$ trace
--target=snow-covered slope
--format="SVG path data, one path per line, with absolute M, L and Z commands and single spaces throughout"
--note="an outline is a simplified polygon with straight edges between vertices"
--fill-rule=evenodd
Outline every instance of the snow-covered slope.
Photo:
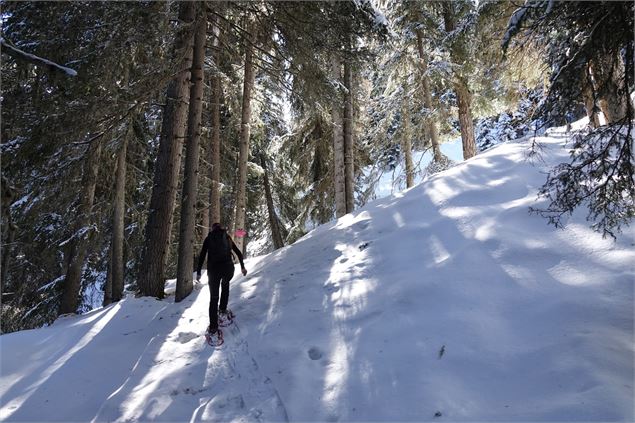
M 576 213 L 565 230 L 557 230 L 527 211 L 544 179 L 545 163 L 535 167 L 525 160 L 527 142 L 503 144 L 396 196 L 376 201 L 359 211 L 316 229 L 292 246 L 248 262 L 249 275 L 233 281 L 230 304 L 237 315 L 236 325 L 226 331 L 226 345 L 216 350 L 206 346 L 201 335 L 207 325 L 208 286 L 203 286 L 181 303 L 134 297 L 83 316 L 64 318 L 47 328 L 0 336 L 2 420 L 55 421 L 282 421 L 579 421 L 633 420 L 633 337 L 635 234 L 629 227 L 617 242 L 600 238 Z M 567 159 L 563 133 L 542 138 L 548 164 Z

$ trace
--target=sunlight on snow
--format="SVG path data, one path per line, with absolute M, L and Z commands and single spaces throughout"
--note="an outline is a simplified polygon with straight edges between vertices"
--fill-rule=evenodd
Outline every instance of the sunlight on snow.
M 4 408 L 9 410 L 6 415 L 1 416 L 4 421 L 12 415 L 14 411 L 18 410 L 22 405 L 30 396 L 34 392 L 42 385 L 76 353 L 87 345 L 108 323 L 117 313 L 121 307 L 121 303 L 117 303 L 106 313 L 94 313 L 97 315 L 93 317 L 87 322 L 97 321 L 91 329 L 71 348 L 67 351 L 54 363 L 43 372 L 42 377 L 35 383 L 27 388 L 24 394 L 13 399 L 10 403 L 4 404 Z

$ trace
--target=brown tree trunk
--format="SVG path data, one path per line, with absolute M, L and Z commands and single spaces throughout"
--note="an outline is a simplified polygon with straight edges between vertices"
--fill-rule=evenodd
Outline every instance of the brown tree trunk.
M 461 77 L 455 84 L 455 90 L 457 98 L 459 119 L 463 150 L 463 158 L 466 160 L 476 155 L 476 147 L 471 109 L 471 96 L 466 83 Z
M 343 123 L 344 141 L 345 192 L 346 213 L 350 213 L 354 211 L 354 190 L 355 184 L 354 161 L 354 137 L 353 130 L 354 126 L 353 115 L 353 84 L 351 66 L 350 62 L 344 62 L 344 85 L 346 89 L 344 108 L 344 119 Z
M 100 140 L 94 140 L 87 151 L 83 172 L 81 198 L 78 213 L 75 219 L 73 238 L 69 243 L 66 258 L 67 270 L 63 288 L 59 314 L 76 313 L 78 307 L 81 282 L 82 271 L 89 239 L 89 228 L 92 218 L 92 211 L 102 148 Z
M 433 106 L 431 92 L 427 70 L 428 65 L 423 46 L 423 39 L 420 28 L 416 30 L 417 40 L 417 46 L 420 62 L 421 81 L 425 108 L 427 109 L 428 113 L 432 113 L 434 108 Z M 437 126 L 434 118 L 427 116 L 426 119 L 426 124 L 428 131 L 433 152 L 433 157 L 436 162 L 440 162 L 442 159 L 439 143 Z
M 138 277 L 139 288 L 142 295 L 164 298 L 164 274 L 171 233 L 171 226 L 177 190 L 183 142 L 186 128 L 188 110 L 190 70 L 192 58 L 192 46 L 193 38 L 192 23 L 195 18 L 195 3 L 184 1 L 179 4 L 179 19 L 181 23 L 181 29 L 175 40 L 175 57 L 183 57 L 177 75 L 169 84 L 166 95 L 166 104 L 163 117 L 161 136 L 155 170 L 149 215 L 146 226 L 144 249 Z
M 203 204 L 200 210 L 201 210 L 200 216 L 201 220 L 201 225 L 198 231 L 197 230 L 198 235 L 197 244 L 201 244 L 207 235 L 210 229 L 210 224 L 209 219 L 210 213 L 210 209 L 209 205 Z
M 332 103 L 333 144 L 334 174 L 336 216 L 340 217 L 346 214 L 346 191 L 345 168 L 345 157 L 343 131 L 342 114 L 341 110 L 342 102 L 339 89 L 336 88 L 336 93 L 334 96 Z M 341 78 L 341 61 L 335 54 L 332 59 L 332 63 L 331 78 L 335 81 L 339 82 Z
M 585 66 L 581 82 L 581 89 L 586 112 L 589 119 L 589 125 L 594 128 L 598 128 L 600 125 L 599 117 L 597 113 L 596 102 L 596 94 L 593 85 L 593 81 L 589 66 Z
M 245 56 L 244 79 L 242 106 L 241 126 L 239 140 L 239 152 L 238 175 L 236 200 L 234 226 L 235 230 L 246 230 L 246 210 L 247 194 L 246 190 L 247 176 L 247 167 L 249 152 L 250 124 L 251 114 L 251 99 L 255 75 L 254 71 L 253 56 L 253 52 L 251 44 L 248 40 L 245 40 Z M 242 251 L 244 244 L 244 237 L 236 237 L 235 242 L 238 248 Z
M 275 209 L 274 203 L 268 175 L 267 164 L 263 153 L 260 158 L 261 165 L 264 171 L 263 178 L 269 221 L 274 247 L 274 249 L 282 248 L 284 245 L 283 239 L 280 231 L 279 222 Z
M 410 129 L 410 120 L 408 102 L 404 100 L 402 113 L 403 117 L 403 125 L 402 148 L 404 156 L 406 177 L 406 184 L 407 188 L 414 186 L 414 166 L 412 156 L 412 147 Z
M 597 86 L 597 92 L 599 100 L 599 106 L 605 117 L 608 124 L 615 123 L 625 118 L 627 114 L 628 103 L 630 99 L 628 91 L 624 86 L 624 63 L 621 57 L 604 55 L 591 63 L 592 72 Z
M 9 208 L 15 199 L 15 188 L 9 184 L 7 179 L 3 175 L 0 179 L 1 200 L 0 207 L 0 214 L 2 235 L 1 239 L 2 243 L 0 250 L 2 257 L 0 267 L 0 302 L 1 304 L 8 272 L 9 261 L 12 256 L 12 249 L 15 238 L 16 226 L 13 222 L 12 216 Z
M 196 27 L 191 74 L 192 83 L 190 93 L 187 145 L 183 187 L 181 200 L 180 221 L 180 228 L 175 301 L 179 302 L 188 296 L 193 288 L 193 275 L 194 265 L 193 261 L 195 232 L 196 204 L 198 189 L 198 174 L 201 131 L 201 121 L 203 105 L 205 44 L 207 23 L 205 6 L 204 2 L 200 2 Z
M 128 140 L 132 133 L 132 120 L 124 136 L 117 157 L 116 179 L 112 229 L 112 238 L 110 254 L 109 274 L 107 280 L 104 297 L 104 305 L 107 305 L 114 301 L 118 301 L 122 299 L 124 284 L 124 259 L 123 255 L 124 237 L 125 201 L 126 165 L 127 148 Z
M 211 149 L 211 156 L 210 160 L 211 166 L 211 176 L 209 222 L 210 227 L 214 223 L 221 223 L 220 202 L 220 154 L 221 150 L 220 127 L 221 80 L 220 72 L 217 70 L 212 77 L 212 98 L 211 104 L 212 126 Z M 220 56 L 219 52 L 220 48 L 219 45 L 220 27 L 218 22 L 218 18 L 215 18 L 214 29 L 215 35 L 214 44 L 214 56 L 216 64 L 218 65 Z
M 460 128 L 463 147 L 463 158 L 466 160 L 476 155 L 476 148 L 474 132 L 471 109 L 471 95 L 469 91 L 467 80 L 461 74 L 455 74 L 454 79 L 454 85 L 457 98 L 458 111 Z M 456 29 L 454 3 L 446 0 L 443 4 L 445 31 L 449 34 Z M 453 62 L 459 63 L 463 60 L 466 53 L 462 50 L 460 44 L 454 44 L 449 51 Z

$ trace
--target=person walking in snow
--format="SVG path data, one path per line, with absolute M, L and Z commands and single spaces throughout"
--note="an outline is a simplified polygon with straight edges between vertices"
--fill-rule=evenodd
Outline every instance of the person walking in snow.
M 202 266 L 207 256 L 208 280 L 210 291 L 209 320 L 210 323 L 207 332 L 209 336 L 216 335 L 222 337 L 219 327 L 219 316 L 222 321 L 231 320 L 232 316 L 231 312 L 227 308 L 229 296 L 229 283 L 234 274 L 234 265 L 231 252 L 235 253 L 239 260 L 241 267 L 242 274 L 246 275 L 247 271 L 244 265 L 242 253 L 235 244 L 230 236 L 225 229 L 223 229 L 219 223 L 214 223 L 210 232 L 204 241 L 199 257 L 196 278 L 200 281 Z M 222 288 L 219 305 L 219 287 Z

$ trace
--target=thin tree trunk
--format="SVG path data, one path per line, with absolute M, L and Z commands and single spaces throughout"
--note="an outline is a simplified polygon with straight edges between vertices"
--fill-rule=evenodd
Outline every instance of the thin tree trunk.
M 220 72 L 218 70 L 212 77 L 212 99 L 211 103 L 212 125 L 211 150 L 211 177 L 210 198 L 209 221 L 210 226 L 214 223 L 220 223 L 221 219 L 220 206 L 220 154 L 221 150 L 220 127 L 221 80 Z M 216 64 L 218 65 L 220 56 L 219 51 L 219 45 L 220 27 L 216 16 L 214 24 L 214 31 L 216 35 L 214 42 L 214 56 Z
M 424 106 L 430 114 L 433 110 L 433 106 L 431 92 L 427 70 L 428 65 L 426 56 L 424 52 L 423 43 L 423 39 L 420 28 L 416 30 L 417 40 L 417 47 L 420 60 L 420 65 L 422 88 L 424 100 Z M 442 159 L 439 143 L 437 126 L 435 120 L 428 115 L 426 118 L 426 124 L 430 138 L 434 160 L 440 162 Z
M 73 238 L 69 243 L 66 260 L 67 268 L 60 307 L 59 314 L 76 313 L 78 307 L 81 282 L 82 271 L 88 245 L 90 231 L 88 227 L 91 223 L 94 199 L 102 148 L 100 140 L 94 140 L 88 150 L 84 165 L 81 198 L 78 213 L 75 219 Z
M 116 182 L 114 204 L 112 230 L 112 238 L 110 256 L 109 275 L 108 275 L 104 298 L 104 305 L 107 305 L 114 301 L 118 301 L 123 297 L 124 279 L 124 259 L 123 255 L 124 237 L 125 201 L 126 165 L 127 148 L 128 140 L 132 133 L 132 120 L 124 136 L 117 157 Z
M 195 36 L 191 74 L 192 85 L 190 91 L 190 96 L 187 145 L 183 187 L 181 201 L 180 226 L 175 301 L 179 302 L 188 296 L 193 288 L 193 272 L 194 266 L 193 262 L 196 212 L 196 204 L 198 189 L 198 174 L 201 131 L 201 121 L 203 105 L 204 81 L 204 64 L 207 21 L 206 16 L 206 9 L 203 1 L 198 4 L 199 11 Z
M 4 292 L 8 271 L 9 261 L 12 256 L 13 243 L 15 239 L 15 233 L 17 228 L 13 221 L 10 209 L 11 205 L 15 199 L 15 188 L 8 183 L 8 179 L 2 176 L 0 180 L 1 191 L 0 218 L 6 217 L 6 221 L 3 221 L 1 225 L 3 243 L 0 249 L 2 256 L 0 268 L 0 302 L 2 302 L 2 296 Z
M 354 161 L 353 110 L 353 86 L 351 66 L 350 62 L 344 62 L 344 83 L 346 90 L 344 108 L 344 119 L 343 123 L 344 141 L 345 190 L 346 213 L 351 213 L 354 209 L 354 190 L 355 184 Z
M 168 86 L 158 155 L 155 170 L 148 220 L 146 225 L 144 251 L 138 277 L 139 288 L 142 295 L 164 298 L 164 274 L 171 235 L 171 226 L 177 190 L 183 142 L 187 120 L 189 93 L 189 84 L 193 38 L 192 23 L 195 18 L 195 5 L 191 2 L 180 2 L 179 19 L 182 27 L 175 41 L 175 57 L 182 57 L 180 70 Z
M 239 154 L 238 175 L 234 227 L 237 230 L 246 230 L 246 209 L 247 195 L 246 191 L 247 173 L 247 167 L 249 152 L 250 124 L 251 114 L 251 98 L 255 75 L 253 67 L 253 51 L 250 43 L 247 39 L 245 42 L 245 58 L 244 79 L 241 124 L 239 142 Z M 236 237 L 235 242 L 238 248 L 242 251 L 244 244 L 244 237 Z
M 598 128 L 600 125 L 599 117 L 597 112 L 596 101 L 596 94 L 593 85 L 593 81 L 589 65 L 586 65 L 584 69 L 581 82 L 581 89 L 586 112 L 589 119 L 589 124 L 594 128 Z
M 474 132 L 471 109 L 471 96 L 466 79 L 459 74 L 455 74 L 454 83 L 455 91 L 457 98 L 459 120 L 463 149 L 463 158 L 466 160 L 476 155 L 476 148 Z M 449 34 L 456 29 L 454 10 L 454 2 L 443 2 L 445 30 Z M 454 62 L 462 61 L 461 54 L 456 51 L 461 47 L 454 44 L 449 51 Z
M 346 214 L 346 192 L 345 169 L 344 144 L 342 122 L 342 114 L 341 110 L 342 102 L 339 93 L 339 89 L 336 89 L 336 94 L 333 99 L 332 105 L 333 141 L 334 173 L 336 216 L 340 217 Z M 331 78 L 335 81 L 340 81 L 341 77 L 341 62 L 335 54 L 332 59 L 332 71 Z
M 265 191 L 265 196 L 267 205 L 269 221 L 274 247 L 274 249 L 282 248 L 284 245 L 283 239 L 280 231 L 279 222 L 275 209 L 274 203 L 267 170 L 267 164 L 263 153 L 260 158 L 261 164 L 264 171 L 263 180 Z
M 107 306 L 113 302 L 112 295 L 112 266 L 113 268 L 112 258 L 108 262 L 108 267 L 106 281 L 104 287 L 104 298 L 102 302 L 103 306 Z M 112 245 L 111 244 L 110 252 L 112 257 Z
M 197 242 L 201 244 L 207 235 L 209 231 L 211 226 L 209 221 L 210 211 L 210 206 L 203 203 L 202 209 L 201 216 L 201 225 Z
M 410 128 L 410 119 L 408 101 L 404 101 L 402 113 L 403 117 L 403 125 L 402 148 L 404 156 L 406 177 L 406 184 L 407 188 L 414 186 L 414 166 L 412 156 L 412 146 Z

